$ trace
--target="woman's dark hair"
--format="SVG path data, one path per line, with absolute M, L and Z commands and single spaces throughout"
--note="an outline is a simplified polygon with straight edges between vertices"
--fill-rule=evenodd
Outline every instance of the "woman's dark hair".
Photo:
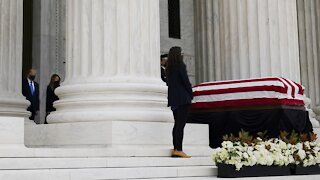
M 183 60 L 182 51 L 181 47 L 172 47 L 169 52 L 168 57 L 166 69 L 166 73 L 167 75 L 171 73 L 176 67 L 182 64 L 183 64 Z
M 52 89 L 55 89 L 56 87 L 55 81 L 56 83 L 55 78 L 58 77 L 59 79 L 58 83 L 60 84 L 60 80 L 61 80 L 60 76 L 56 74 L 53 74 L 51 77 L 51 79 L 49 85 Z

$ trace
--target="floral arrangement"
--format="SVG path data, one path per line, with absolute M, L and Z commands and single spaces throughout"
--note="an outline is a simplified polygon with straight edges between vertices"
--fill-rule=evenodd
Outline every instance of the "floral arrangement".
M 224 136 L 222 146 L 223 147 L 215 149 L 212 158 L 215 163 L 218 163 L 230 165 L 234 165 L 237 171 L 241 170 L 242 167 L 247 166 L 249 167 L 257 165 L 268 166 L 283 166 L 296 165 L 306 167 L 320 164 L 320 143 L 316 143 L 317 135 L 313 133 L 308 134 L 304 134 L 281 132 L 279 138 L 270 138 L 265 137 L 266 133 L 258 133 L 258 137 L 255 138 L 245 131 L 241 131 L 238 138 L 231 134 Z

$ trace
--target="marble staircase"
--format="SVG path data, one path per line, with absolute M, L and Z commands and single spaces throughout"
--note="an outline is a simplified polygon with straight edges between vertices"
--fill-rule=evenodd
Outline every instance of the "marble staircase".
M 162 180 L 166 179 L 179 180 L 187 180 L 192 179 L 196 180 L 217 179 L 217 170 L 210 158 L 212 151 L 208 146 L 208 130 L 207 126 L 201 125 L 190 125 L 186 127 L 186 145 L 184 149 L 187 153 L 191 155 L 192 159 L 178 159 L 167 157 L 170 153 L 170 137 L 164 134 L 169 134 L 170 126 L 164 124 L 162 129 L 154 133 L 156 136 L 151 137 L 163 141 L 163 145 L 157 144 L 139 145 L 137 141 L 131 141 L 132 145 L 118 145 L 99 147 L 94 146 L 78 147 L 67 146 L 63 147 L 45 146 L 37 146 L 37 145 L 26 147 L 22 145 L 0 146 L 0 180 L 96 180 L 109 179 L 128 180 L 157 179 Z M 51 126 L 38 126 L 26 126 L 26 138 L 31 132 L 35 135 L 41 136 L 43 129 Z M 292 176 L 288 177 L 253 178 L 257 179 L 320 179 L 320 176 Z M 139 136 L 140 129 L 138 127 L 138 131 L 131 131 L 130 138 L 135 139 Z M 33 136 L 31 140 L 35 139 Z
M 166 157 L 114 157 L 102 157 L 98 158 L 0 158 L 0 179 L 11 180 L 16 180 L 20 179 L 27 180 L 76 180 L 125 179 L 148 179 L 187 178 L 196 179 L 206 177 L 216 177 L 217 168 L 213 165 L 209 157 L 194 157 L 190 159 L 178 159 Z
M 0 179 L 3 180 L 103 180 L 156 180 L 208 180 L 217 179 L 217 169 L 208 157 L 195 156 L 190 159 L 180 159 L 165 157 L 98 157 L 78 158 L 74 157 L 56 158 L 0 158 Z M 293 176 L 271 177 L 249 178 L 241 178 L 241 180 L 256 180 L 254 179 L 263 180 L 318 180 L 320 177 L 319 175 L 312 175 L 308 176 Z
M 22 144 L 0 147 L 0 180 L 82 180 L 121 179 L 150 179 L 183 178 L 192 178 L 196 179 L 206 177 L 215 178 L 217 170 L 210 158 L 212 151 L 208 146 L 208 125 L 187 125 L 185 132 L 184 151 L 193 157 L 189 159 L 184 159 L 170 158 L 171 138 L 172 123 L 147 123 L 141 124 L 128 122 L 126 127 L 122 123 L 119 129 L 117 124 L 113 123 L 113 131 L 109 134 L 105 134 L 105 138 L 110 140 L 111 144 L 101 145 L 73 145 L 62 146 L 59 144 L 54 144 L 55 137 L 59 136 L 63 141 L 64 134 L 59 133 L 55 125 L 36 126 L 31 124 L 26 124 L 25 129 L 25 143 L 27 147 Z

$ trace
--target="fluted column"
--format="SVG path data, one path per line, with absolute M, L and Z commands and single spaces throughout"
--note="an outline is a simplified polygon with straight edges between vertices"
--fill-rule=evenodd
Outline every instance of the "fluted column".
M 22 4 L 23 0 L 0 0 L 0 83 L 0 116 L 26 117 L 30 114 L 26 110 L 28 103 L 22 95 L 21 92 L 21 86 L 22 78 L 21 80 L 22 62 Z
M 167 101 L 166 96 L 167 88 L 159 77 L 160 34 L 159 29 L 159 0 L 67 0 L 67 40 L 66 79 L 62 86 L 56 90 L 56 94 L 61 98 L 55 105 L 57 111 L 49 116 L 49 123 L 91 122 L 102 121 L 151 121 L 158 122 L 172 120 L 172 115 L 166 106 Z
M 299 35 L 300 57 L 301 73 L 301 80 L 306 89 L 305 90 L 306 94 L 310 97 L 310 106 L 315 112 L 310 111 L 310 115 L 320 121 L 320 65 L 319 61 L 320 53 L 320 30 L 319 32 L 320 24 L 320 2 L 317 0 L 297 0 L 298 19 Z M 319 127 L 319 123 L 317 124 L 313 121 L 314 126 Z
M 303 85 L 305 86 L 307 95 L 311 98 L 312 101 L 311 104 L 313 108 L 320 105 L 320 75 L 319 71 L 320 65 L 319 61 L 320 53 L 320 30 L 319 32 L 320 24 L 320 2 L 317 0 L 297 0 L 298 12 L 299 36 L 300 55 L 301 73 L 301 80 Z
M 29 104 L 21 93 L 21 85 L 22 81 L 21 77 L 22 65 L 22 6 L 23 0 L 0 0 L 0 128 L 0 148 L 6 148 L 16 146 L 20 147 L 24 146 L 24 120 L 31 114 L 25 110 Z
M 198 34 L 196 38 L 197 52 L 198 74 L 198 82 L 218 80 L 223 80 L 247 78 L 271 76 L 282 76 L 300 82 L 300 71 L 297 22 L 296 0 L 195 0 L 196 12 L 196 30 Z

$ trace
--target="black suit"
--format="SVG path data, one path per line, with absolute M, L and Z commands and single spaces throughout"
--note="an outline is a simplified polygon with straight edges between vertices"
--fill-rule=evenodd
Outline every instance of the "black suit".
M 60 99 L 58 97 L 54 92 L 55 89 L 50 86 L 47 87 L 46 102 L 46 113 L 48 114 L 54 111 L 56 111 L 56 108 L 53 107 L 53 103 L 58 100 Z M 48 124 L 46 120 L 45 119 L 45 124 Z
M 34 84 L 34 94 L 32 95 L 29 82 L 28 79 L 23 79 L 22 84 L 22 93 L 31 104 L 30 105 L 27 110 L 31 112 L 32 114 L 29 119 L 33 121 L 37 111 L 39 111 L 39 106 L 40 102 L 39 97 L 39 84 L 35 82 L 33 82 Z
M 191 106 L 191 102 L 193 98 L 192 87 L 187 74 L 186 65 L 182 64 L 175 69 L 167 75 L 168 95 L 168 105 L 172 108 L 174 116 L 175 121 L 173 130 L 172 135 L 173 133 L 173 144 L 175 150 L 182 151 L 182 146 L 184 130 L 185 125 L 187 121 L 189 111 Z
M 165 67 L 164 69 L 161 65 L 160 70 L 161 68 L 161 78 L 163 82 L 167 82 L 166 76 Z

